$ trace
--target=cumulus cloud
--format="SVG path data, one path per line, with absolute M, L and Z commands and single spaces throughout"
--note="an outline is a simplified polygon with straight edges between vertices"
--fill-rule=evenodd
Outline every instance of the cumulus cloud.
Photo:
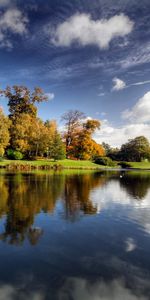
M 55 98 L 55 94 L 53 93 L 46 93 L 46 97 L 47 96 L 49 101 L 53 100 Z
M 143 135 L 149 139 L 150 139 L 150 124 L 138 123 L 136 123 L 126 124 L 120 127 L 115 127 L 110 124 L 107 120 L 103 120 L 102 125 L 100 130 L 97 130 L 95 134 L 94 135 L 94 139 L 99 143 L 105 142 L 113 146 L 114 147 L 119 147 L 123 144 L 127 142 L 128 139 L 135 138 L 135 137 Z
M 70 46 L 74 42 L 78 42 L 82 46 L 91 45 L 95 45 L 102 49 L 107 48 L 112 40 L 117 37 L 123 37 L 132 32 L 134 23 L 129 18 L 129 17 L 123 14 L 113 16 L 109 19 L 105 19 L 93 20 L 90 14 L 79 14 L 79 13 L 72 16 L 68 19 L 62 23 L 58 25 L 53 32 L 52 39 L 52 43 L 58 46 Z
M 19 9 L 15 8 L 12 8 L 7 10 L 1 15 L 0 22 L 0 47 L 8 47 L 8 48 L 12 47 L 11 41 L 8 38 L 9 33 L 22 35 L 25 34 L 27 31 L 27 26 L 28 20 Z
M 126 87 L 126 83 L 122 80 L 116 77 L 114 78 L 113 79 L 113 86 L 112 90 L 115 91 L 121 90 L 125 88 Z
M 137 123 L 143 122 L 144 123 L 150 122 L 150 91 L 143 96 L 143 97 L 138 100 L 134 107 L 130 110 L 129 109 L 125 110 L 122 114 L 123 119 L 125 119 L 136 122 Z

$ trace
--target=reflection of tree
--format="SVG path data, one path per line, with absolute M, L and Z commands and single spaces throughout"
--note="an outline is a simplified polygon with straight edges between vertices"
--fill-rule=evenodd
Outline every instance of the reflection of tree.
M 9 243 L 14 244 L 22 244 L 26 237 L 33 246 L 38 242 L 39 238 L 43 232 L 41 228 L 37 228 L 32 226 L 34 223 L 34 217 L 43 210 L 44 212 L 49 213 L 53 212 L 56 202 L 62 190 L 63 186 L 63 177 L 59 176 L 51 175 L 42 175 L 42 176 L 35 174 L 26 175 L 16 174 L 18 175 L 5 176 L 0 179 L 0 194 L 2 195 L 2 199 L 0 207 L 0 216 L 6 214 L 5 231 L 0 234 L 0 239 Z
M 128 194 L 137 199 L 143 199 L 146 195 L 150 186 L 150 174 L 146 173 L 144 174 L 134 173 L 125 173 L 125 175 L 120 178 L 120 183 L 121 187 L 125 188 L 128 193 Z
M 98 211 L 96 205 L 94 205 L 89 197 L 92 190 L 93 189 L 106 183 L 107 179 L 107 177 L 101 177 L 99 173 L 95 173 L 93 174 L 89 174 L 77 176 L 79 175 L 77 175 L 66 177 L 65 184 L 64 195 L 63 197 L 65 202 L 65 206 L 66 218 L 72 219 L 76 219 L 80 214 L 82 212 L 85 214 L 94 214 Z

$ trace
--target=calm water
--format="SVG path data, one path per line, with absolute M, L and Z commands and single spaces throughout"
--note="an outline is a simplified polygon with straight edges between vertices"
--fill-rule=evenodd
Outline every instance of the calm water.
M 150 300 L 150 172 L 140 173 L 133 172 L 127 173 L 108 172 L 104 173 L 66 174 L 65 173 L 47 174 L 6 174 L 0 173 L 0 300 L 45 300 L 49 299 L 56 300 L 146 300 Z

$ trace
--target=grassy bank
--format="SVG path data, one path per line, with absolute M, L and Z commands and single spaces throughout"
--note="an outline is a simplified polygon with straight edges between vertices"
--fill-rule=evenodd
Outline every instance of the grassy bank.
M 143 169 L 148 170 L 149 169 L 150 171 L 150 162 L 131 162 L 130 165 L 131 163 L 132 168 L 139 169 Z
M 111 168 L 112 169 L 114 168 L 112 167 L 108 167 L 103 165 L 99 165 L 94 163 L 90 161 L 71 160 L 67 159 L 63 160 L 55 161 L 45 159 L 41 159 L 41 160 L 30 161 L 26 160 L 16 160 L 18 161 L 11 160 L 4 160 L 0 161 L 0 168 L 5 168 L 11 170 L 15 169 L 22 170 L 38 170 L 43 169 L 47 170 L 54 169 L 75 169 L 92 170 L 107 169 Z M 150 170 L 150 162 L 130 162 L 131 168 L 136 169 L 146 170 Z M 115 170 L 117 168 L 115 167 L 114 167 Z
M 48 160 L 44 159 L 46 160 L 38 160 L 34 161 L 20 160 L 15 161 L 13 160 L 6 160 L 0 161 L 0 167 L 3 168 L 11 169 L 16 168 L 20 166 L 21 169 L 25 168 L 26 169 L 34 168 L 37 169 L 51 169 L 55 168 L 72 169 L 92 169 L 90 170 L 96 169 L 94 170 L 98 169 L 105 168 L 105 166 L 95 164 L 90 161 L 82 161 L 70 160 L 64 159 L 66 160 L 54 161 Z

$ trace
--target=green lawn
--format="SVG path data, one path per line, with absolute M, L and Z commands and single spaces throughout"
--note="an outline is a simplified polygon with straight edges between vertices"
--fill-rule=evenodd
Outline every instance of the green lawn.
M 93 163 L 90 161 L 80 161 L 65 159 L 66 160 L 53 161 L 45 159 L 45 160 L 28 161 L 26 160 L 15 160 L 17 161 L 11 160 L 6 160 L 0 161 L 0 166 L 4 166 L 12 164 L 28 165 L 37 166 L 41 166 L 50 165 L 52 166 L 58 164 L 56 165 L 60 165 L 65 168 L 71 168 L 92 169 L 96 169 L 105 168 L 105 166 L 100 165 Z
M 0 161 L 0 167 L 8 165 L 16 164 L 21 165 L 25 165 L 40 166 L 44 166 L 48 165 L 52 166 L 58 164 L 56 165 L 61 165 L 63 168 L 68 169 L 92 169 L 108 169 L 110 168 L 106 166 L 100 165 L 93 163 L 90 161 L 71 160 L 67 159 L 63 160 L 55 161 L 45 159 L 41 159 L 41 160 L 32 161 L 24 160 L 15 160 L 17 161 L 11 160 L 4 160 Z M 130 162 L 132 168 L 139 169 L 150 169 L 150 162 Z M 110 167 L 112 170 L 113 168 L 114 167 Z
M 150 162 L 132 162 L 130 163 L 132 167 L 132 168 L 143 169 L 150 169 Z

